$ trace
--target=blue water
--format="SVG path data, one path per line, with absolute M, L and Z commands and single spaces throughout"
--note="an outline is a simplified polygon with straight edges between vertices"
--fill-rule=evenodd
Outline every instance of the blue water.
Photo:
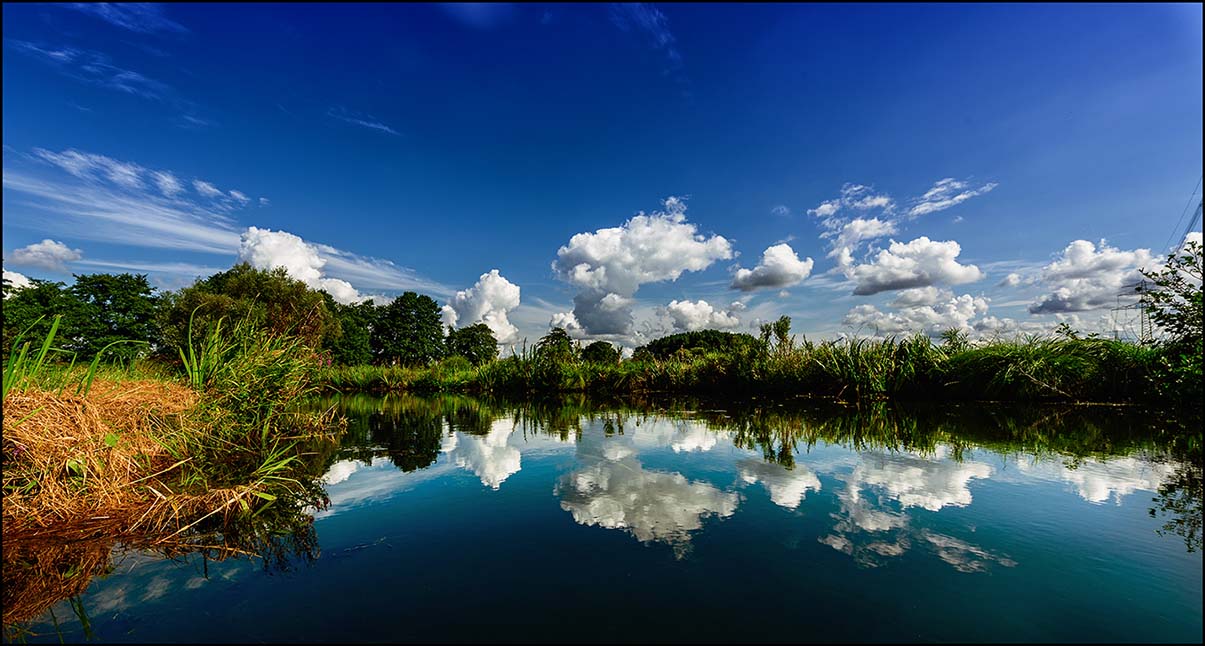
M 204 560 L 196 554 L 169 560 L 148 552 L 116 551 L 113 572 L 93 580 L 76 608 L 63 599 L 29 627 L 25 640 L 265 642 L 463 641 L 1200 641 L 1202 632 L 1202 558 L 1176 533 L 1157 533 L 1169 519 L 1149 512 L 1160 489 L 1188 467 L 1138 439 L 1105 455 L 1083 457 L 1023 443 L 963 438 L 949 419 L 933 446 L 890 446 L 856 437 L 802 440 L 768 453 L 740 432 L 688 413 L 608 416 L 605 412 L 552 421 L 524 418 L 503 407 L 469 415 L 411 410 L 392 402 L 360 402 L 345 409 L 352 429 L 323 476 L 331 505 L 311 512 L 320 550 L 312 561 L 300 557 L 267 569 L 261 559 Z

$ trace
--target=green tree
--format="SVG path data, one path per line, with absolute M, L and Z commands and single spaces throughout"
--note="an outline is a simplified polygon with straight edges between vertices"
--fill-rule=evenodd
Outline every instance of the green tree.
M 375 360 L 380 363 L 399 363 L 405 365 L 425 365 L 442 357 L 444 348 L 443 333 L 439 306 L 432 298 L 412 292 L 406 292 L 381 309 L 371 336 L 371 343 Z
M 17 336 L 29 329 L 26 339 L 43 339 L 48 332 L 56 315 L 63 315 L 57 335 L 58 345 L 63 346 L 65 339 L 70 344 L 76 335 L 74 329 L 86 315 L 77 298 L 60 282 L 32 279 L 30 285 L 20 290 L 7 291 L 2 310 L 3 354 L 7 357 Z
M 1199 406 L 1202 395 L 1202 383 L 1205 379 L 1205 347 L 1203 343 L 1202 246 L 1199 241 L 1187 241 L 1178 252 L 1170 256 L 1163 268 L 1157 271 L 1142 270 L 1143 275 L 1152 283 L 1139 285 L 1138 290 L 1153 322 L 1165 330 L 1170 338 L 1164 345 L 1154 376 L 1155 383 L 1164 396 L 1171 397 L 1183 403 Z
M 354 304 L 339 304 L 328 294 L 323 292 L 326 306 L 332 313 L 338 325 L 331 327 L 323 337 L 322 348 L 329 353 L 333 363 L 340 365 L 363 365 L 371 363 L 373 358 L 371 342 L 371 337 L 380 309 L 369 300 Z
M 747 356 L 762 350 L 765 346 L 749 334 L 724 332 L 715 330 L 698 330 L 689 332 L 673 334 L 655 340 L 635 350 L 637 355 L 653 359 L 664 360 L 674 356 L 684 349 L 691 353 L 705 354 L 716 353 L 731 356 Z M 770 326 L 771 334 L 774 329 Z
M 582 351 L 581 356 L 584 361 L 601 364 L 613 364 L 619 361 L 620 356 L 620 352 L 615 346 L 608 342 L 599 340 L 587 345 Z
M 1145 278 L 1152 282 L 1148 285 L 1140 284 L 1137 289 L 1153 321 L 1162 327 L 1177 342 L 1200 342 L 1203 331 L 1202 268 L 1202 244 L 1194 240 L 1185 243 L 1180 251 L 1169 258 L 1165 266 L 1159 271 L 1141 271 Z
M 320 348 L 324 336 L 333 336 L 331 328 L 339 324 L 326 306 L 323 294 L 290 277 L 283 267 L 267 270 L 253 268 L 248 263 L 238 263 L 227 271 L 217 273 L 178 292 L 165 295 L 159 322 L 166 342 L 173 347 L 180 347 L 187 339 L 190 316 L 196 311 L 193 321 L 193 338 L 199 338 L 222 317 L 228 318 L 227 326 L 238 320 L 274 333 L 297 336 L 310 348 Z
M 446 340 L 447 356 L 463 356 L 476 366 L 482 365 L 496 358 L 499 350 L 497 342 L 490 328 L 483 322 L 459 329 L 449 328 Z
M 69 292 L 79 303 L 77 307 L 84 316 L 78 320 L 72 333 L 78 340 L 76 349 L 81 359 L 90 359 L 112 342 L 126 340 L 144 341 L 153 346 L 161 345 L 161 341 L 155 317 L 158 300 L 145 274 L 115 274 L 77 275 Z M 119 344 L 106 350 L 106 357 L 130 359 L 146 351 L 147 346 L 134 344 Z

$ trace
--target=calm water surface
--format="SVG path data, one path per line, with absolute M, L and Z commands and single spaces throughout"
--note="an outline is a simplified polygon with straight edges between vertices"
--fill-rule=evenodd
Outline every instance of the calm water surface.
M 689 408 L 655 413 L 558 405 L 516 408 L 461 399 L 353 399 L 336 403 L 349 418 L 349 434 L 323 464 L 329 508 L 307 510 L 314 522 L 279 534 L 268 559 L 208 559 L 195 552 L 172 560 L 147 552 L 117 550 L 110 574 L 96 577 L 79 598 L 60 601 L 27 628 L 26 641 L 236 641 L 826 641 L 1201 641 L 1202 627 L 1202 560 L 1200 546 L 1200 465 L 1129 415 L 1081 410 L 987 411 L 974 407 L 917 413 L 890 410 Z

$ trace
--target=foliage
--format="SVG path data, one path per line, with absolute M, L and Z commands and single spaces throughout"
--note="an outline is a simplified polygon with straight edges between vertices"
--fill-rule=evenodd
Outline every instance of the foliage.
M 1142 274 L 1154 284 L 1138 286 L 1138 290 L 1152 320 L 1168 332 L 1176 343 L 1191 343 L 1202 339 L 1203 313 L 1202 288 L 1202 244 L 1194 240 L 1186 242 L 1179 252 L 1171 256 L 1164 267 L 1157 271 L 1142 270 Z
M 581 357 L 583 361 L 600 364 L 614 364 L 618 362 L 620 358 L 620 352 L 615 346 L 608 342 L 599 340 L 591 343 L 582 350 Z
M 443 333 L 439 306 L 431 297 L 406 291 L 380 310 L 371 337 L 371 342 L 374 358 L 379 363 L 409 365 L 426 365 L 442 357 L 444 353 Z
M 733 333 L 714 330 L 700 330 L 669 335 L 655 340 L 636 349 L 635 356 L 661 360 L 667 359 L 686 349 L 687 353 L 699 354 L 711 352 L 739 355 L 759 352 L 764 346 L 755 338 L 745 333 Z M 789 318 L 787 318 L 787 325 L 789 330 Z
M 263 329 L 274 334 L 286 334 L 298 337 L 307 346 L 318 349 L 324 336 L 332 334 L 338 323 L 326 306 L 323 294 L 308 287 L 301 281 L 290 278 L 283 267 L 267 270 L 257 269 L 244 262 L 226 271 L 217 273 L 175 293 L 165 295 L 164 307 L 160 311 L 160 321 L 166 344 L 173 348 L 184 348 L 191 327 L 194 334 L 205 335 L 222 319 L 245 321 L 246 326 Z
M 339 304 L 328 294 L 323 292 L 326 307 L 332 312 L 337 325 L 329 328 L 322 341 L 322 349 L 329 354 L 331 361 L 337 365 L 364 365 L 372 362 L 372 354 L 371 337 L 378 314 L 378 308 L 369 300 L 354 304 Z
M 490 328 L 482 322 L 473 325 L 458 329 L 449 328 L 447 337 L 445 341 L 447 356 L 460 356 L 466 358 L 473 366 L 479 366 L 495 359 L 498 354 L 498 344 Z

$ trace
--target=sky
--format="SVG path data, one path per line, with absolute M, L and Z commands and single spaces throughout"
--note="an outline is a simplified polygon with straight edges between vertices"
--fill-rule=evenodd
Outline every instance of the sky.
M 546 5 L 224 4 L 3 4 L 3 264 L 6 279 L 72 281 L 72 274 L 144 272 L 159 290 L 175 290 L 241 261 L 276 267 L 343 302 L 386 301 L 408 289 L 435 297 L 449 326 L 486 322 L 503 344 L 534 342 L 556 324 L 582 340 L 602 339 L 632 347 L 669 333 L 705 328 L 756 333 L 760 324 L 788 314 L 794 332 L 815 340 L 961 329 L 974 337 L 1040 333 L 1064 322 L 1084 331 L 1133 335 L 1132 284 L 1180 243 L 1200 201 L 1202 166 L 1202 7 L 1198 4 L 1144 5 Z

